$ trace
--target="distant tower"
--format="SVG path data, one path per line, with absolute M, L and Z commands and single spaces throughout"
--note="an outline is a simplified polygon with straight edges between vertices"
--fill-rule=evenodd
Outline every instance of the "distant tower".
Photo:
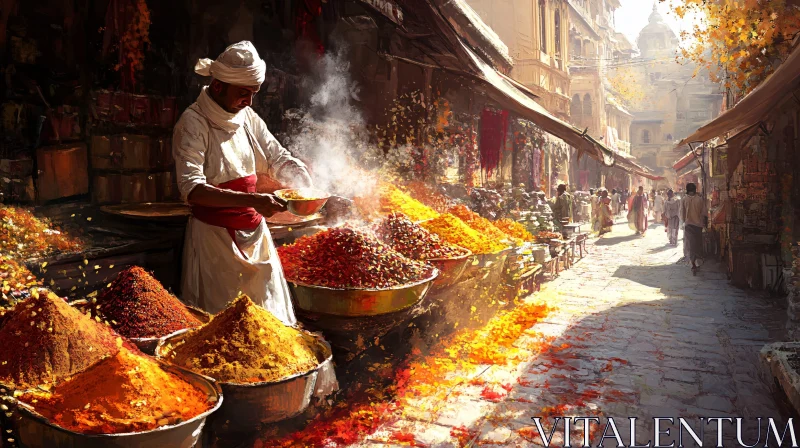
M 673 55 L 677 47 L 679 41 L 677 36 L 671 28 L 664 22 L 663 18 L 657 9 L 657 0 L 653 4 L 653 8 L 648 20 L 649 22 L 641 31 L 637 39 L 637 44 L 641 52 L 642 57 L 649 58 Z

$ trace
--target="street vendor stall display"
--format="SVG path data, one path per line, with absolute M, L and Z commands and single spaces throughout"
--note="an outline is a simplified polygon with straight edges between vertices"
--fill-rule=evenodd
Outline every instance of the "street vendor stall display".
M 421 221 L 438 217 L 439 213 L 410 196 L 391 184 L 383 183 L 376 188 L 375 194 L 354 198 L 354 202 L 364 215 L 368 217 L 378 217 L 384 214 L 392 212 L 402 212 L 414 221 Z
M 285 325 L 268 311 L 252 302 L 249 297 L 242 295 L 202 327 L 173 335 L 162 341 L 156 349 L 156 355 L 170 363 L 213 378 L 219 382 L 225 395 L 225 403 L 210 424 L 218 429 L 230 422 L 228 430 L 232 432 L 255 430 L 259 424 L 281 420 L 302 413 L 308 405 L 315 388 L 319 370 L 330 361 L 331 354 L 328 346 L 310 333 Z
M 392 213 L 373 225 L 376 236 L 395 250 L 405 256 L 415 260 L 427 262 L 437 268 L 441 272 L 435 283 L 436 289 L 456 283 L 464 271 L 471 255 L 470 251 L 461 247 L 442 241 L 439 237 L 421 226 L 412 222 L 408 217 L 401 213 Z
M 210 316 L 199 310 L 189 308 L 172 295 L 149 273 L 140 267 L 132 266 L 119 273 L 115 279 L 95 297 L 87 301 L 80 307 L 92 317 L 108 324 L 121 335 L 130 339 L 145 353 L 152 354 L 159 338 L 166 336 L 179 330 L 198 327 L 209 320 Z
M 343 316 L 365 316 L 397 312 L 412 306 L 421 300 L 438 274 L 436 269 L 418 261 L 407 258 L 381 242 L 371 234 L 348 228 L 333 228 L 299 239 L 293 244 L 277 248 L 284 270 L 299 310 L 324 314 Z
M 121 347 L 116 354 L 105 358 L 89 368 L 48 391 L 30 390 L 18 398 L 52 424 L 72 432 L 87 435 L 144 432 L 189 421 L 213 409 L 219 400 L 218 394 L 210 394 L 177 371 L 170 371 L 151 358 Z
M 21 302 L 6 316 L 5 323 L 0 330 L 0 339 L 6 347 L 0 353 L 0 384 L 11 388 L 23 389 L 61 381 L 88 368 L 102 359 L 116 354 L 123 340 L 107 326 L 98 323 L 69 305 L 66 301 L 46 290 L 34 290 L 31 297 Z
M 530 219 L 529 231 L 533 233 L 541 231 L 552 231 L 555 227 L 552 209 L 549 204 L 541 198 L 531 212 Z
M 37 217 L 28 209 L 6 206 L 0 206 L 0 250 L 4 255 L 15 257 L 20 260 L 56 253 L 74 252 L 80 249 L 82 245 L 80 240 L 63 233 L 46 220 Z
M 47 289 L 34 289 L 28 299 L 21 301 L 7 317 L 5 324 L 0 330 L 0 338 L 10 345 L 0 353 L 0 385 L 3 393 L 14 391 L 13 397 L 5 397 L 7 431 L 26 447 L 62 446 L 99 447 L 108 445 L 112 436 L 115 446 L 159 447 L 164 446 L 192 446 L 197 440 L 206 416 L 213 411 L 221 400 L 219 392 L 207 379 L 173 368 L 168 368 L 143 355 L 109 327 L 83 314 Z
M 427 221 L 421 223 L 422 226 L 431 232 L 436 234 L 445 241 L 465 248 L 477 255 L 493 254 L 502 251 L 507 248 L 507 245 L 498 240 L 494 240 L 484 235 L 478 231 L 472 228 L 460 219 L 452 214 L 442 214 L 437 218 Z
M 492 222 L 471 210 L 464 205 L 458 205 L 453 207 L 449 211 L 449 213 L 457 217 L 467 224 L 471 228 L 479 232 L 486 237 L 498 241 L 508 241 L 509 239 L 508 235 L 503 232 L 492 224 Z
M 534 236 L 527 230 L 525 226 L 516 221 L 507 218 L 503 218 L 491 223 L 497 228 L 507 235 L 509 237 L 525 242 L 531 242 L 535 240 Z

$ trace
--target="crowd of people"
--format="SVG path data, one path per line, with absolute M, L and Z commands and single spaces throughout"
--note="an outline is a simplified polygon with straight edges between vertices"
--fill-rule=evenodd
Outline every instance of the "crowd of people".
M 698 194 L 696 184 L 689 183 L 681 198 L 671 189 L 658 191 L 654 189 L 648 194 L 641 185 L 632 195 L 627 188 L 623 190 L 612 189 L 610 193 L 606 188 L 589 189 L 590 214 L 589 219 L 591 230 L 601 236 L 611 231 L 616 218 L 626 212 L 629 227 L 643 237 L 647 231 L 649 219 L 663 223 L 669 245 L 677 247 L 679 228 L 684 227 L 684 253 L 691 264 L 693 273 L 698 272 L 697 260 L 702 256 L 702 231 L 707 225 L 707 212 L 705 200 Z M 561 183 L 557 190 L 557 195 L 552 204 L 556 222 L 569 222 L 574 219 L 573 208 L 574 196 L 567 192 L 567 186 Z

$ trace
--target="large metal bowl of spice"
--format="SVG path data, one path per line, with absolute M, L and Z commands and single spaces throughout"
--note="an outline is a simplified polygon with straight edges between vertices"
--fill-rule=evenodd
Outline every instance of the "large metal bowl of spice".
M 167 447 L 190 448 L 196 446 L 207 418 L 223 405 L 223 391 L 210 379 L 176 366 L 160 363 L 162 369 L 179 377 L 206 393 L 210 402 L 216 403 L 210 409 L 190 419 L 171 425 L 162 426 L 149 431 L 112 434 L 83 434 L 69 430 L 55 424 L 36 412 L 32 406 L 14 399 L 9 399 L 16 409 L 14 421 L 16 436 L 20 448 L 159 448 Z
M 489 254 L 480 254 L 476 256 L 474 264 L 477 268 L 482 269 L 490 267 L 496 264 L 504 264 L 509 254 L 514 248 L 507 248 L 497 252 Z
M 276 381 L 268 381 L 241 383 L 217 381 L 225 398 L 225 404 L 209 420 L 210 429 L 217 434 L 224 433 L 228 434 L 250 432 L 256 429 L 262 424 L 280 421 L 299 415 L 306 410 L 316 389 L 319 372 L 332 365 L 332 350 L 327 342 L 318 339 L 315 349 L 318 365 L 311 370 L 286 377 Z M 179 344 L 182 338 L 188 330 L 183 330 L 160 340 L 155 351 L 157 357 L 166 359 L 169 346 Z
M 448 258 L 436 258 L 425 260 L 439 270 L 440 274 L 435 283 L 433 288 L 438 289 L 450 286 L 458 282 L 469 264 L 473 259 L 472 252 L 466 249 L 462 255 Z
M 434 281 L 439 276 L 439 269 L 431 268 L 430 273 L 418 281 L 398 286 L 380 289 L 334 288 L 312 285 L 289 280 L 289 286 L 297 307 L 304 311 L 313 313 L 352 317 L 371 316 L 386 314 L 404 310 L 413 306 L 422 300 L 429 291 Z

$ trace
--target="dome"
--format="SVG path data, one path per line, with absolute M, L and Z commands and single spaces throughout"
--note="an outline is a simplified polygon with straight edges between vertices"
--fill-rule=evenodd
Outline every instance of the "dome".
M 673 30 L 665 23 L 663 18 L 656 8 L 656 2 L 653 5 L 653 10 L 649 17 L 649 23 L 640 31 L 639 38 L 643 35 L 662 34 L 668 34 L 670 38 L 677 38 L 677 37 Z

